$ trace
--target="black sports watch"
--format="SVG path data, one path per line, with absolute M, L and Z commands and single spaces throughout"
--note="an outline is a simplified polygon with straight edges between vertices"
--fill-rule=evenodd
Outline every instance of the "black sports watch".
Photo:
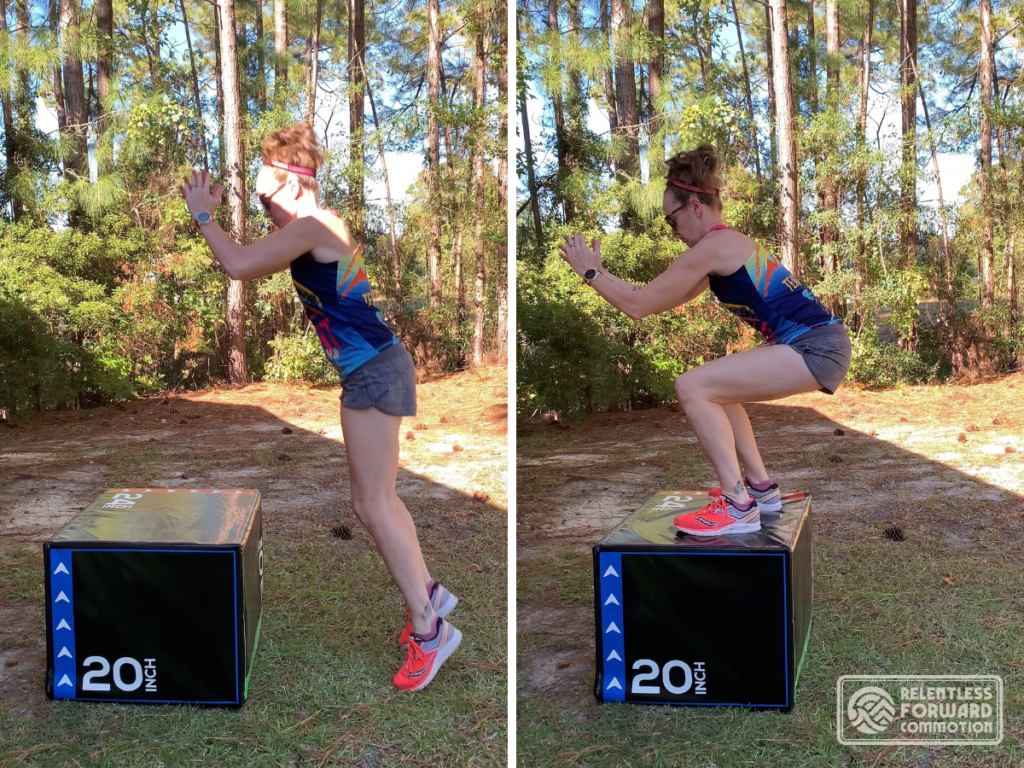
M 593 280 L 601 274 L 598 270 L 594 268 L 590 268 L 583 273 L 583 278 L 587 284 L 591 284 Z

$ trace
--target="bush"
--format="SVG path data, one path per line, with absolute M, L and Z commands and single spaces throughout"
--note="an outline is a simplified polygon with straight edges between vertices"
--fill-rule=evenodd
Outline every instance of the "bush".
M 869 326 L 856 335 L 851 334 L 852 350 L 852 359 L 850 375 L 857 382 L 871 388 L 881 389 L 903 384 L 920 383 L 936 378 L 938 366 L 925 364 L 918 356 L 895 345 L 879 341 L 876 329 Z
M 294 334 L 279 333 L 270 343 L 274 351 L 273 357 L 267 361 L 265 369 L 266 378 L 288 382 L 301 381 L 320 386 L 339 386 L 339 377 L 337 371 L 328 361 L 316 333 L 310 331 L 307 324 L 307 331 Z

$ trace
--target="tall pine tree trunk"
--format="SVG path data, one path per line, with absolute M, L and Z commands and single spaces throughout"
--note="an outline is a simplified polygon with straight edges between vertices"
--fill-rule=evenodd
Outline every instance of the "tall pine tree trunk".
M 649 65 L 649 95 L 651 124 L 649 130 L 652 137 L 649 153 L 649 177 L 652 182 L 665 174 L 665 151 L 664 116 L 659 105 L 661 99 L 662 83 L 664 72 L 665 19 L 664 0 L 648 0 L 648 28 L 653 41 L 653 45 Z
M 349 211 L 354 220 L 352 230 L 357 242 L 361 247 L 365 242 L 364 184 L 364 108 L 365 52 L 364 0 L 348 0 L 349 18 L 349 65 L 348 69 L 349 83 Z
M 858 121 L 857 144 L 859 154 L 863 155 L 866 149 L 867 138 L 866 133 L 871 71 L 871 55 L 874 19 L 874 0 L 867 0 L 868 8 L 868 16 L 860 51 L 858 84 L 860 99 Z M 863 269 L 866 253 L 866 238 L 864 234 L 866 219 L 866 173 L 859 163 L 856 176 L 857 190 L 857 203 L 858 253 L 855 268 L 855 292 L 859 316 L 860 301 L 863 285 Z
M 53 66 L 53 88 L 55 107 L 59 131 L 63 133 L 66 128 L 65 99 L 64 101 L 62 70 L 59 62 Z M 49 22 L 50 30 L 54 40 L 58 40 L 60 32 L 59 0 L 49 0 Z
M 916 100 L 917 90 L 915 77 L 917 53 L 917 0 L 899 0 L 901 17 L 900 56 L 901 100 L 903 163 L 901 175 L 901 202 L 900 257 L 905 265 L 913 264 L 916 258 L 917 242 L 917 216 L 916 193 L 917 168 L 916 161 L 917 146 L 916 135 Z
M 287 6 L 286 0 L 274 0 L 275 40 L 275 67 L 274 100 L 276 109 L 283 109 L 287 98 L 288 56 L 289 37 L 288 39 Z
M 810 112 L 812 116 L 818 112 L 818 86 L 817 63 L 817 43 L 815 31 L 814 0 L 807 0 L 807 24 L 809 69 L 808 86 L 808 96 Z
M 255 0 L 255 22 L 257 69 L 257 97 L 261 112 L 265 112 L 267 108 L 266 77 L 266 67 L 264 45 L 263 0 Z
M 640 181 L 639 136 L 635 65 L 630 55 L 632 46 L 631 23 L 631 0 L 612 0 L 612 16 L 611 21 L 615 66 L 616 106 L 619 124 L 618 131 L 626 146 L 617 161 L 617 172 L 622 182 Z M 638 222 L 636 213 L 625 199 L 621 215 L 621 225 L 624 230 L 632 231 Z
M 64 78 L 67 126 L 66 131 L 70 136 L 70 151 L 64 159 L 65 173 L 75 179 L 87 177 L 87 143 L 84 80 L 79 50 L 79 8 L 77 0 L 60 0 L 62 51 L 64 58 Z M 77 227 L 81 217 L 77 205 L 71 204 L 70 221 L 72 227 Z
M 428 138 L 428 209 L 430 213 L 431 225 L 428 247 L 429 304 L 432 309 L 441 306 L 441 273 L 440 269 L 441 209 L 439 195 L 440 145 L 438 114 L 441 108 L 440 93 L 440 61 L 439 0 L 427 0 L 428 8 L 428 51 L 427 72 L 429 101 Z
M 0 107 L 3 113 L 5 159 L 4 180 L 4 199 L 10 199 L 12 203 L 14 220 L 18 221 L 23 215 L 23 208 L 14 192 L 14 180 L 19 166 L 14 128 L 13 106 L 10 91 L 5 83 L 0 88 Z M 0 30 L 5 38 L 8 34 L 7 13 L 6 0 L 0 0 Z
M 561 0 L 548 0 L 548 9 L 547 24 L 551 41 L 550 57 L 555 69 L 560 73 L 558 84 L 552 88 L 552 103 L 555 127 L 557 169 L 556 174 L 556 199 L 561 203 L 564 214 L 563 218 L 566 223 L 571 222 L 574 212 L 573 204 L 565 198 L 563 189 L 569 174 L 567 141 L 563 97 L 563 90 L 565 79 L 562 75 L 565 63 L 561 60 L 561 31 L 558 18 L 558 10 Z
M 793 128 L 793 108 L 790 69 L 788 28 L 786 0 L 770 0 L 772 16 L 772 34 L 779 160 L 780 201 L 782 225 L 780 248 L 781 260 L 788 270 L 798 279 L 801 273 L 799 255 L 797 164 L 795 138 Z
M 388 175 L 385 158 L 384 146 L 380 131 L 375 105 L 369 80 L 365 82 L 367 96 L 370 104 L 378 146 L 383 176 L 390 229 L 390 244 L 393 258 L 392 267 L 393 285 L 392 289 L 395 297 L 396 307 L 395 315 L 401 329 L 404 313 L 402 283 L 402 266 L 397 243 L 396 228 Z
M 994 304 L 993 231 L 994 212 L 990 186 L 992 166 L 992 129 L 990 116 L 993 89 L 991 0 L 979 0 L 981 49 L 980 58 L 981 116 L 980 148 L 981 162 L 979 193 L 982 209 L 982 232 L 980 256 L 981 276 L 981 307 L 983 311 L 991 310 Z
M 221 19 L 219 45 L 222 70 L 221 75 L 224 94 L 225 185 L 229 215 L 229 235 L 239 243 L 245 243 L 245 164 L 243 156 L 241 106 L 235 15 L 235 0 L 220 0 Z M 244 282 L 229 278 L 226 299 L 228 342 L 228 356 L 227 365 L 229 382 L 234 385 L 244 384 L 248 378 L 245 348 Z
M 216 5 L 213 10 L 217 43 L 214 47 L 215 53 L 215 76 L 217 107 L 218 135 L 218 157 L 219 177 L 224 179 L 226 174 L 225 167 L 226 147 L 225 136 L 224 101 L 223 66 L 222 55 L 220 42 L 221 38 L 222 18 L 220 6 Z
M 209 171 L 209 160 L 205 127 L 201 102 L 197 71 L 189 24 L 186 9 L 186 0 L 179 0 L 191 70 L 194 101 L 197 119 L 197 129 L 201 140 L 204 169 Z
M 826 113 L 837 114 L 839 109 L 840 68 L 839 13 L 838 0 L 826 0 Z M 839 219 L 839 178 L 826 178 L 822 180 L 823 206 L 828 217 L 821 229 L 821 243 L 826 246 L 827 256 L 826 270 L 834 272 L 838 266 L 838 256 L 836 244 L 839 239 L 838 223 Z M 832 144 L 827 151 L 832 152 L 839 149 Z
M 484 241 L 485 195 L 484 156 L 485 132 L 481 119 L 480 125 L 475 132 L 473 147 L 473 164 L 475 195 L 475 235 L 476 275 L 474 309 L 474 330 L 472 346 L 474 366 L 483 363 L 484 311 L 485 283 L 486 278 Z M 478 26 L 476 37 L 474 63 L 475 82 L 474 95 L 474 110 L 478 116 L 483 116 L 485 103 L 485 86 L 486 64 L 484 42 L 485 13 L 482 4 L 477 8 Z
M 97 94 L 98 98 L 97 131 L 98 136 L 97 149 L 98 173 L 102 175 L 111 171 L 113 163 L 113 147 L 108 135 L 109 123 L 106 113 L 106 107 L 112 88 L 113 15 L 112 0 L 96 0 L 94 8 L 98 36 L 97 75 Z
M 316 110 L 316 94 L 318 83 L 319 67 L 320 34 L 322 22 L 323 0 L 316 0 L 316 10 L 314 27 L 309 43 L 309 70 L 308 77 L 306 121 L 312 126 L 314 122 Z
M 508 120 L 508 47 L 507 0 L 498 0 L 497 14 L 499 27 L 498 70 L 498 100 L 499 118 L 497 139 L 500 155 L 498 163 L 498 209 L 505 212 L 506 217 L 510 216 L 508 196 L 508 155 L 507 150 Z M 506 355 L 508 330 L 507 325 L 508 310 L 507 273 L 508 243 L 506 237 L 501 237 L 498 249 L 498 260 L 499 268 L 496 275 L 497 303 L 497 320 L 496 337 L 498 352 L 503 359 Z
M 610 137 L 617 136 L 618 126 L 618 119 L 616 103 L 614 76 L 614 58 L 611 52 L 611 39 L 609 6 L 610 0 L 600 0 L 600 21 L 603 49 L 611 62 L 609 66 L 605 68 L 604 89 Z M 614 156 L 610 153 L 610 169 L 614 176 L 616 170 L 616 162 Z
M 517 88 L 518 104 L 523 131 L 524 149 L 526 164 L 528 190 L 530 198 L 529 202 L 532 213 L 538 249 L 539 249 L 543 241 L 543 234 L 533 153 L 525 88 Z M 517 15 L 517 47 L 520 43 L 520 33 Z

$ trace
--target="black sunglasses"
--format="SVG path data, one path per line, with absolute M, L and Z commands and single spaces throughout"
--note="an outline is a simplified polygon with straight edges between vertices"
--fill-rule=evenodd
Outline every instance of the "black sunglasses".
M 684 208 L 686 207 L 687 203 L 684 203 L 663 217 L 670 229 L 674 231 L 675 229 L 674 215 Z
M 272 198 L 287 184 L 287 180 L 283 183 L 269 195 L 259 195 L 258 198 L 264 208 L 265 212 L 269 212 Z

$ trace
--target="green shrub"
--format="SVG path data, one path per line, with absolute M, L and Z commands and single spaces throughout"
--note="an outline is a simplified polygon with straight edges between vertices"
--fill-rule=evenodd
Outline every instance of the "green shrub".
M 867 327 L 858 335 L 851 335 L 852 349 L 852 361 L 849 375 L 854 380 L 870 388 L 887 388 L 902 384 L 911 384 L 924 382 L 936 378 L 938 366 L 925 364 L 918 356 L 895 345 L 879 341 L 876 330 L 872 327 Z
M 340 383 L 337 371 L 328 361 L 317 335 L 308 326 L 306 331 L 293 334 L 280 333 L 269 343 L 275 353 L 266 363 L 265 370 L 267 379 L 279 380 L 287 382 L 301 381 L 320 386 L 336 386 Z

